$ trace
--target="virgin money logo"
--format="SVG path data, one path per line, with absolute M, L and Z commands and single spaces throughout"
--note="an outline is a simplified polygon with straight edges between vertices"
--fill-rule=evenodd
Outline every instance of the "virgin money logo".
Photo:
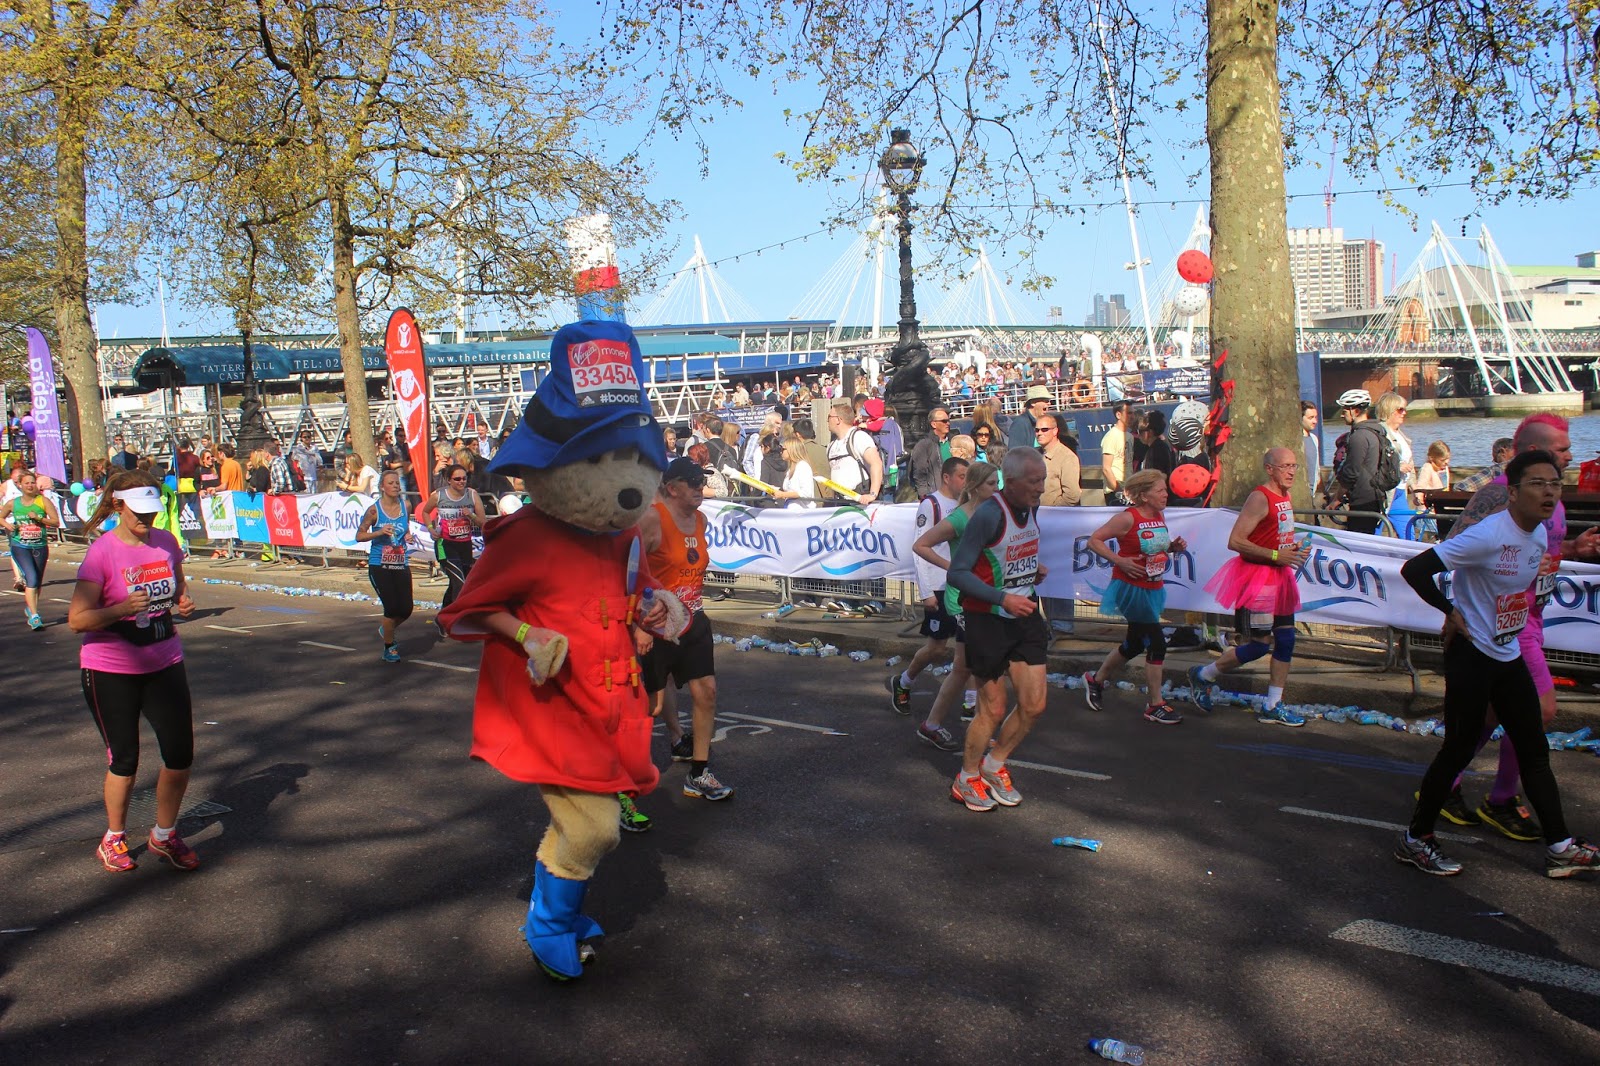
M 291 520 L 287 506 L 281 499 L 273 498 L 270 505 L 272 522 L 279 527 L 285 525 Z
M 579 343 L 568 347 L 569 361 L 572 366 L 579 367 L 609 363 L 631 363 L 631 351 L 627 345 L 611 340 L 599 339 Z

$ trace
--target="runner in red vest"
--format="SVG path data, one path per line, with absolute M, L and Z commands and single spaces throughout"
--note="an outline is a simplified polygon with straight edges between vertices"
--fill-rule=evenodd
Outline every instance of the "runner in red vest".
M 1293 505 L 1289 495 L 1298 467 L 1297 450 L 1274 448 L 1265 453 L 1263 464 L 1268 479 L 1250 493 L 1231 531 L 1227 547 L 1238 555 L 1223 565 L 1205 587 L 1224 608 L 1235 611 L 1235 629 L 1238 642 L 1213 663 L 1189 670 L 1191 701 L 1208 713 L 1212 708 L 1217 677 L 1271 653 L 1267 705 L 1257 717 L 1263 723 L 1296 727 L 1305 725 L 1305 718 L 1280 706 L 1295 645 L 1295 612 L 1300 604 L 1295 572 L 1310 554 L 1296 539 Z M 1257 638 L 1252 622 L 1253 614 L 1271 615 L 1272 645 Z

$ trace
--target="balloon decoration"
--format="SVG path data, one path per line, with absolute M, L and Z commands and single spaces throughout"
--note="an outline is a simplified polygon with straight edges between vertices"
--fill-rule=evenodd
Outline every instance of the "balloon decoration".
M 169 474 L 163 479 L 163 484 L 170 490 L 176 491 L 178 486 L 178 480 L 176 476 Z
M 1211 482 L 1211 472 L 1197 464 L 1190 463 L 1177 466 L 1169 477 L 1169 486 L 1175 496 L 1185 499 L 1195 499 L 1204 495 Z
M 74 482 L 71 486 L 70 491 L 73 496 L 78 497 L 84 494 L 87 490 L 83 482 Z
M 37 431 L 37 426 L 35 420 L 30 416 L 26 416 L 21 419 L 20 427 L 23 433 L 30 441 L 35 439 Z
M 1201 285 L 1191 284 L 1180 290 L 1175 301 L 1176 308 L 1179 313 L 1186 316 L 1196 315 L 1204 310 L 1209 300 L 1209 291 Z
M 1177 260 L 1177 269 L 1180 276 L 1187 282 L 1203 285 L 1209 283 L 1214 277 L 1214 266 L 1205 252 L 1191 249 L 1180 254 Z

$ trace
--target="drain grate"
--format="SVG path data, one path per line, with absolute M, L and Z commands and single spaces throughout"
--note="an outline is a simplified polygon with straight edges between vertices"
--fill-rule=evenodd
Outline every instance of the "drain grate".
M 105 818 L 103 804 L 95 801 L 15 826 L 0 826 L 0 850 L 11 850 L 93 839 L 105 831 Z M 155 788 L 136 790 L 131 797 L 127 819 L 130 826 L 154 825 L 156 806 Z M 179 821 L 214 818 L 231 812 L 231 808 L 207 799 L 191 800 L 187 799 L 179 817 Z

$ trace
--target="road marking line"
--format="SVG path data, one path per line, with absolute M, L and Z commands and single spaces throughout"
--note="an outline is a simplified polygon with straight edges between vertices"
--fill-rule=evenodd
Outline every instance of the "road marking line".
M 213 624 L 205 624 L 205 627 L 215 630 L 230 632 L 238 634 L 252 635 L 249 629 L 232 627 Z
M 1384 829 L 1394 831 L 1404 831 L 1410 828 L 1406 825 L 1331 813 L 1291 806 L 1279 807 L 1280 812 L 1312 817 L 1333 821 Z M 1438 838 L 1451 841 L 1474 845 L 1481 842 L 1479 838 L 1457 833 L 1440 831 L 1433 834 Z
M 406 661 L 419 665 L 461 672 L 474 673 L 478 672 L 477 668 L 461 666 L 439 662 L 422 659 L 411 659 Z
M 354 648 L 335 644 L 304 640 L 299 642 L 302 645 L 310 646 L 332 650 L 338 650 L 348 652 L 353 652 L 358 650 Z
M 70 599 L 61 597 L 51 597 L 50 599 L 54 602 L 66 603 L 70 603 Z
M 1063 768 L 1049 765 L 1012 759 L 1008 759 L 1006 765 L 1015 766 L 1097 781 L 1108 781 L 1112 779 L 1110 775 L 1072 769 Z
M 1494 947 L 1470 941 L 1425 932 L 1374 920 L 1357 920 L 1331 933 L 1333 939 L 1501 975 L 1521 980 L 1559 987 L 1593 996 L 1600 996 L 1600 970 Z
M 239 627 L 240 629 L 248 631 L 257 629 L 307 624 L 306 620 L 297 620 L 293 621 L 289 621 L 270 623 L 262 623 Z
M 1428 764 L 1363 755 L 1348 752 L 1302 747 L 1284 744 L 1238 744 L 1218 743 L 1217 748 L 1271 756 L 1278 756 L 1418 777 L 1427 770 Z M 1493 772 L 1468 770 L 1464 773 L 1469 776 Z
M 744 714 L 739 714 L 728 712 L 718 712 L 717 717 L 729 718 L 741 721 L 758 723 L 771 726 L 785 727 L 814 732 L 826 735 L 845 736 L 850 735 L 830 727 L 824 727 Z

